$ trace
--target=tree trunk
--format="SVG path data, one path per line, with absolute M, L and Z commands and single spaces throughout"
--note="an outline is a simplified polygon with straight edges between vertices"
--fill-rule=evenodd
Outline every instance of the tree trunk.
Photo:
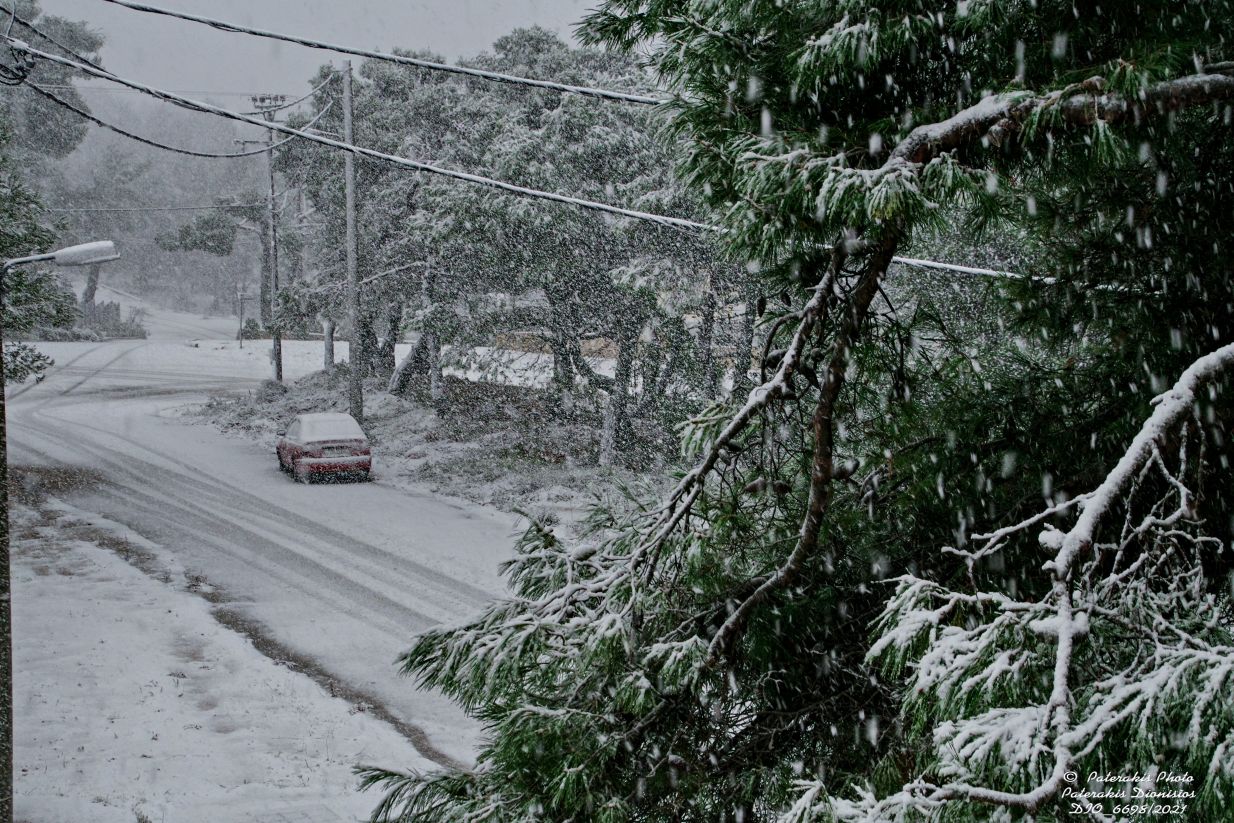
M 359 319 L 359 327 L 357 337 L 357 351 L 353 353 L 353 367 L 359 369 L 359 374 L 364 377 L 374 375 L 374 361 L 378 345 L 373 319 L 371 315 L 362 314 Z
M 734 359 L 733 389 L 735 394 L 740 395 L 745 394 L 752 386 L 747 374 L 752 367 L 755 330 L 755 313 L 758 296 L 757 288 L 752 276 L 747 276 L 744 291 L 744 309 L 740 337 Z
M 0 550 L 2 554 L 0 572 L 0 822 L 7 823 L 13 819 L 13 727 L 12 650 L 10 552 L 7 446 L 6 435 L 6 417 L 3 367 L 0 363 Z M 0 347 L 2 347 L 3 330 L 0 326 Z
M 335 355 L 334 346 L 335 324 L 330 318 L 322 318 L 323 340 L 323 368 L 328 371 L 333 368 Z
M 99 284 L 101 272 L 101 263 L 95 263 L 89 267 L 81 301 L 83 313 L 88 314 L 95 304 L 97 289 Z
M 548 341 L 553 359 L 553 385 L 557 394 L 558 405 L 567 412 L 573 408 L 573 394 L 577 374 L 570 351 L 569 326 L 561 297 L 554 282 L 550 282 L 546 287 L 545 292 L 549 310 L 548 323 L 549 336 Z
M 625 432 L 628 425 L 626 412 L 629 398 L 628 391 L 637 343 L 637 335 L 631 336 L 623 335 L 619 342 L 619 348 L 613 386 L 608 396 L 604 414 L 599 456 L 599 465 L 607 467 L 614 465 L 618 454 L 626 441 Z
M 395 347 L 398 341 L 402 318 L 403 308 L 402 303 L 395 303 L 388 307 L 386 317 L 387 331 L 375 353 L 373 364 L 374 374 L 387 380 L 392 376 L 396 366 Z
M 715 399 L 718 391 L 718 378 L 714 354 L 714 341 L 717 307 L 717 300 L 712 284 L 712 274 L 708 272 L 708 282 L 703 304 L 701 322 L 698 341 L 703 388 L 706 398 Z
M 388 384 L 388 391 L 398 396 L 405 397 L 411 392 L 415 378 L 427 376 L 431 367 L 428 354 L 429 334 L 425 332 L 420 334 L 412 349 L 394 371 Z
M 445 391 L 440 358 L 440 342 L 436 331 L 425 333 L 426 342 L 425 346 L 428 360 L 429 384 L 430 399 L 436 408 L 445 400 Z

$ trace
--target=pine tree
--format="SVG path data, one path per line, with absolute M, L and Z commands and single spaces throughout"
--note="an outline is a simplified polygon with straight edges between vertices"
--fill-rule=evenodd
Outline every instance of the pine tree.
M 5 382 L 19 383 L 32 377 L 39 377 L 52 363 L 50 358 L 27 344 L 16 340 L 37 326 L 67 326 L 77 317 L 73 294 L 60 285 L 45 265 L 15 266 L 3 271 L 3 327 L 4 333 L 3 362 Z M 0 259 L 29 256 L 49 250 L 55 238 L 40 201 L 18 173 L 8 152 L 9 135 L 0 121 Z
M 598 509 L 576 542 L 533 523 L 507 570 L 514 594 L 466 625 L 425 633 L 402 659 L 403 670 L 451 696 L 489 726 L 474 772 L 423 776 L 368 770 L 367 783 L 387 789 L 376 820 L 823 820 L 1065 816 L 1069 772 L 1192 771 L 1198 808 L 1212 810 L 1231 792 L 1231 673 L 1229 564 L 1228 343 L 1234 336 L 1229 258 L 1232 69 L 1226 44 L 1234 31 L 1231 3 L 887 0 L 818 3 L 608 0 L 585 23 L 587 39 L 644 53 L 669 94 L 672 135 L 685 147 L 680 171 L 712 206 L 732 256 L 758 272 L 770 301 L 762 318 L 762 380 L 750 393 L 701 411 L 681 432 L 688 468 L 665 498 Z M 964 284 L 896 267 L 895 258 L 949 230 L 1015 244 L 1028 279 Z

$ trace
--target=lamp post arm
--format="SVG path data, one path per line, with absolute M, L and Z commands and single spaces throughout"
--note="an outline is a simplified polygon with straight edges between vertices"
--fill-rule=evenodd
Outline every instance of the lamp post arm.
M 55 253 L 47 253 L 4 260 L 0 265 L 0 269 L 6 271 L 15 266 L 33 262 L 37 262 L 51 260 L 55 260 Z

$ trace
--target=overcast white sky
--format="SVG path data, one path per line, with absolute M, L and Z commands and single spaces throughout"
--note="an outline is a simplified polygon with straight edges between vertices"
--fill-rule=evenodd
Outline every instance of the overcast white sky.
M 300 35 L 363 48 L 428 48 L 453 61 L 488 48 L 495 39 L 517 27 L 538 24 L 571 39 L 574 26 L 596 0 L 146 0 L 152 5 L 167 7 L 250 26 Z M 46 13 L 87 21 L 106 36 L 107 43 L 102 53 L 106 66 L 119 74 L 173 90 L 302 93 L 308 89 L 307 81 L 321 63 L 342 59 L 341 55 L 213 29 L 201 25 L 134 11 L 98 0 L 39 0 Z

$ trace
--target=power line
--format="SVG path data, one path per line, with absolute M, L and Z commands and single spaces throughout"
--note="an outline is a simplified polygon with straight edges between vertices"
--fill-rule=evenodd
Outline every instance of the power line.
M 112 124 L 108 123 L 37 85 L 32 83 L 25 83 L 27 87 L 38 94 L 71 111 L 83 118 L 99 126 L 146 145 L 171 152 L 199 158 L 220 159 L 233 159 L 263 154 L 296 139 L 294 135 L 272 145 L 256 149 L 227 153 L 204 152 L 170 146 L 135 134 Z M 306 126 L 316 122 L 333 106 L 332 101 L 312 118 Z
M 110 212 L 149 212 L 172 211 L 218 210 L 266 207 L 266 202 L 253 203 L 197 205 L 147 206 L 121 207 L 46 208 L 43 211 L 58 213 L 87 213 Z
M 550 200 L 674 227 L 705 231 L 724 231 L 719 227 L 683 219 L 637 211 L 553 193 L 535 190 L 477 175 L 440 168 L 406 158 L 390 155 L 295 129 L 276 123 L 268 123 L 206 104 L 178 97 L 171 93 L 120 78 L 100 68 L 90 69 L 54 55 L 44 53 L 6 35 L 5 40 L 27 53 L 67 65 L 122 85 L 133 91 L 144 93 L 186 108 L 275 129 L 291 136 L 275 146 L 297 137 L 362 156 L 412 169 L 441 175 L 507 191 L 523 196 Z M 240 27 L 122 0 L 104 0 L 138 10 L 184 18 L 225 30 L 283 39 L 312 47 L 338 51 L 479 76 L 492 75 L 489 79 L 546 86 L 545 82 L 431 63 L 401 56 L 347 49 Z M 1027 280 L 1048 285 L 1056 283 L 1057 279 L 897 256 L 891 261 L 904 265 L 1002 279 Z M 78 113 L 107 128 L 118 130 L 73 107 Z M 563 91 L 587 92 L 579 87 L 562 87 Z M 647 98 L 629 101 L 652 103 L 665 102 Z M 308 128 L 329 108 L 328 106 L 303 128 Z M 301 101 L 313 94 L 333 78 L 328 78 Z M 621 93 L 596 93 L 596 97 Z M 76 56 L 82 57 L 66 47 L 60 46 Z M 43 34 L 26 23 L 37 34 Z
M 30 22 L 17 15 L 14 11 L 10 11 L 10 24 L 15 21 L 28 29 L 42 39 L 56 46 L 68 54 L 91 66 L 106 71 L 100 64 L 84 56 L 52 36 L 38 29 Z
M 654 214 L 550 192 L 532 189 L 479 175 L 444 168 L 398 156 L 387 154 L 297 129 L 275 122 L 270 122 L 224 109 L 208 103 L 193 100 L 137 82 L 125 79 L 66 58 L 44 52 L 16 39 L 5 38 L 14 49 L 27 54 L 64 65 L 131 88 L 143 91 L 151 96 L 185 108 L 259 126 L 367 158 L 418 171 L 473 183 L 527 197 L 568 204 L 591 210 L 652 222 L 668 227 L 707 231 L 713 227 L 687 219 Z
M 136 90 L 127 88 L 115 88 L 76 84 L 42 84 L 42 88 L 51 90 L 66 91 L 100 92 L 105 93 L 140 93 Z M 173 89 L 174 93 L 189 94 L 198 94 L 212 96 L 225 96 L 250 98 L 258 92 L 252 91 L 220 90 L 197 90 Z
M 103 71 L 108 71 L 105 67 L 40 29 L 14 12 L 10 12 L 10 26 L 12 22 L 19 23 L 38 37 L 54 45 L 70 56 L 75 58 L 86 64 Z M 84 90 L 114 92 L 132 92 L 135 90 L 100 87 L 83 87 L 70 84 L 42 85 L 45 90 Z M 293 107 L 314 95 L 328 84 L 336 76 L 332 75 L 308 93 L 273 110 L 275 111 Z M 187 93 L 226 96 L 240 96 L 251 97 L 253 92 L 191 90 L 175 90 L 179 93 Z M 244 112 L 248 114 L 258 114 L 261 112 Z
M 407 56 L 343 46 L 296 36 L 247 27 L 227 22 L 126 0 L 104 0 L 132 10 L 166 16 L 206 25 L 222 31 L 245 34 L 293 43 L 307 47 L 391 62 L 511 84 L 528 86 L 598 98 L 647 105 L 659 105 L 669 100 L 629 93 L 527 78 L 502 73 L 440 63 Z
M 569 196 L 527 188 L 482 176 L 438 167 L 410 159 L 384 153 L 292 128 L 277 122 L 270 123 L 176 95 L 81 65 L 69 60 L 42 52 L 12 38 L 6 38 L 15 48 L 37 57 L 52 60 L 137 90 L 182 107 L 268 128 L 326 146 L 417 171 L 435 174 L 513 193 L 519 196 L 547 200 L 651 222 L 670 227 L 701 231 L 724 231 L 721 227 L 685 219 L 639 211 Z M 971 275 L 990 276 L 1006 279 L 1034 279 L 1025 275 L 910 258 L 895 257 L 892 261 L 906 265 L 948 270 Z

